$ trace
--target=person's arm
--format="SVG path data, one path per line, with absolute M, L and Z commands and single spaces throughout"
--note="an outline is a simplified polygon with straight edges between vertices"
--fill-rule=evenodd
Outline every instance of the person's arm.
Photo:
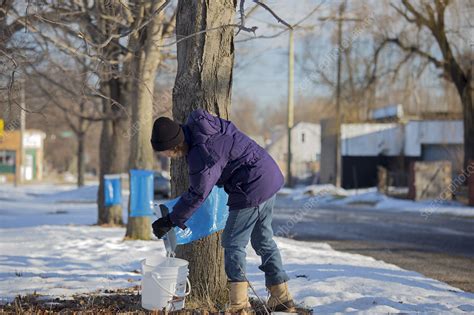
M 225 164 L 225 159 L 221 158 L 215 164 L 210 167 L 204 166 L 202 170 L 196 172 L 190 173 L 190 182 L 188 190 L 182 194 L 180 198 L 173 208 L 170 218 L 173 223 L 182 229 L 187 228 L 184 224 L 201 205 L 205 200 L 220 177 Z

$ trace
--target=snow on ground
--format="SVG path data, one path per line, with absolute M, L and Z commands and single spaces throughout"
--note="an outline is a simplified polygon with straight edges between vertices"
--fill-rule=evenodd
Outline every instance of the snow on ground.
M 33 293 L 48 295 L 69 296 L 75 293 L 93 292 L 99 289 L 107 289 L 125 287 L 136 283 L 140 275 L 132 272 L 138 268 L 138 259 L 154 252 L 162 252 L 159 242 L 132 241 L 127 243 L 122 241 L 125 232 L 124 228 L 103 228 L 95 226 L 41 225 L 42 226 L 5 229 L 0 229 L 0 246 L 2 254 L 0 256 L 0 297 L 5 298 L 14 297 L 15 295 Z
M 59 185 L 28 185 L 16 187 L 4 184 L 0 186 L 0 228 L 24 227 L 41 225 L 46 224 L 95 224 L 97 221 L 97 209 L 96 202 L 98 185 L 85 186 L 77 189 L 73 186 Z M 124 191 L 123 206 L 123 217 L 126 222 L 127 210 L 128 196 Z
M 43 226 L 0 230 L 0 245 L 2 252 L 0 259 L 0 297 L 11 298 L 18 294 L 37 293 L 46 295 L 65 296 L 99 290 L 122 288 L 140 283 L 140 275 L 133 271 L 140 269 L 140 259 L 165 254 L 162 241 L 123 241 L 124 228 L 104 228 L 88 226 L 47 225 Z M 363 256 L 339 252 L 322 243 L 308 243 L 279 238 L 277 242 L 281 250 L 286 269 L 291 279 L 290 288 L 297 302 L 312 308 L 316 314 L 325 313 L 362 311 L 373 312 L 450 312 L 474 311 L 474 294 L 465 293 L 438 281 L 426 278 L 416 272 L 406 271 L 392 265 Z M 249 247 L 248 276 L 261 297 L 266 297 L 262 272 L 258 269 L 259 258 Z
M 415 201 L 402 199 L 392 198 L 377 192 L 376 188 L 361 189 L 355 190 L 345 190 L 326 183 L 325 185 L 313 185 L 292 189 L 284 188 L 279 193 L 279 206 L 292 205 L 302 205 L 312 198 L 317 198 L 318 205 L 323 206 L 350 206 L 353 208 L 362 207 L 365 209 L 371 209 L 381 211 L 404 211 L 417 212 L 423 215 L 442 214 L 448 214 L 460 216 L 474 216 L 474 207 L 469 207 L 454 201 L 433 200 Z
M 68 194 L 60 187 L 56 188 L 26 187 L 18 188 L 0 186 L 0 280 L 0 301 L 8 300 L 19 294 L 36 293 L 52 296 L 69 296 L 73 294 L 115 289 L 139 284 L 141 276 L 137 273 L 142 258 L 165 254 L 163 243 L 159 241 L 123 241 L 125 228 L 104 228 L 87 225 L 96 221 L 96 206 L 92 203 L 86 203 L 87 198 L 77 199 L 78 195 L 94 195 L 93 188 L 89 187 L 71 191 L 71 200 L 80 202 L 67 202 Z M 286 269 L 291 279 L 289 285 L 296 301 L 313 309 L 315 313 L 378 313 L 397 312 L 450 313 L 474 312 L 474 294 L 467 293 L 443 283 L 369 257 L 335 251 L 327 243 L 303 242 L 277 237 L 277 242 L 281 250 Z M 258 269 L 259 259 L 249 246 L 247 275 L 260 296 L 266 297 L 263 273 Z M 68 212 L 60 214 L 50 214 L 51 209 L 58 209 L 59 205 Z

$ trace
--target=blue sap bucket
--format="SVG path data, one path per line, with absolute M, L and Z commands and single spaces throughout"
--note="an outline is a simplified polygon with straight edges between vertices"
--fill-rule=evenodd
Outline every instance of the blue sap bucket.
M 176 240 L 178 245 L 186 244 L 205 237 L 218 231 L 224 229 L 228 214 L 228 208 L 227 204 L 228 196 L 224 189 L 214 186 L 211 192 L 204 202 L 196 211 L 185 224 L 187 227 L 184 231 L 178 227 L 173 228 L 176 234 Z M 177 198 L 164 203 L 172 213 L 173 207 L 180 198 Z
M 153 205 L 154 185 L 153 180 L 154 172 L 149 170 L 130 170 L 130 217 L 148 216 L 153 215 Z
M 108 207 L 122 203 L 121 180 L 121 174 L 109 174 L 104 176 L 104 204 Z

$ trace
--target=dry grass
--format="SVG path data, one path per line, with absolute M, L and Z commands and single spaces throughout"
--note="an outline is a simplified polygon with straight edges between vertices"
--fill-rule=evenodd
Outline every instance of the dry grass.
M 207 308 L 195 307 L 191 304 L 187 304 L 185 310 L 168 312 L 160 311 L 147 311 L 141 307 L 141 299 L 138 286 L 135 287 L 119 290 L 113 292 L 107 291 L 97 294 L 76 295 L 71 299 L 64 299 L 56 298 L 52 299 L 38 295 L 19 296 L 13 301 L 4 305 L 0 305 L 0 314 L 72 314 L 76 315 L 83 314 L 149 314 L 189 315 L 194 314 L 205 315 L 222 314 L 224 315 L 231 314 L 222 310 L 218 310 L 214 307 Z M 250 314 L 260 315 L 266 314 L 265 309 L 259 300 L 251 299 L 253 310 Z M 298 314 L 311 314 L 310 310 L 302 309 L 298 309 Z

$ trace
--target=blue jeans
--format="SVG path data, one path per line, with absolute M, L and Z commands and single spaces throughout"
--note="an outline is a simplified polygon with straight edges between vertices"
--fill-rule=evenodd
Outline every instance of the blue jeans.
M 246 208 L 239 210 L 230 211 L 222 237 L 222 246 L 224 247 L 225 263 L 225 271 L 230 282 L 246 281 L 245 275 L 246 257 L 246 247 L 250 239 L 252 247 L 261 258 L 261 264 L 258 268 L 265 273 L 265 283 L 267 287 L 285 282 L 289 280 L 289 278 L 283 269 L 279 250 L 273 239 L 273 231 L 271 226 L 272 220 L 272 213 L 275 200 L 275 195 L 266 201 L 255 207 Z

